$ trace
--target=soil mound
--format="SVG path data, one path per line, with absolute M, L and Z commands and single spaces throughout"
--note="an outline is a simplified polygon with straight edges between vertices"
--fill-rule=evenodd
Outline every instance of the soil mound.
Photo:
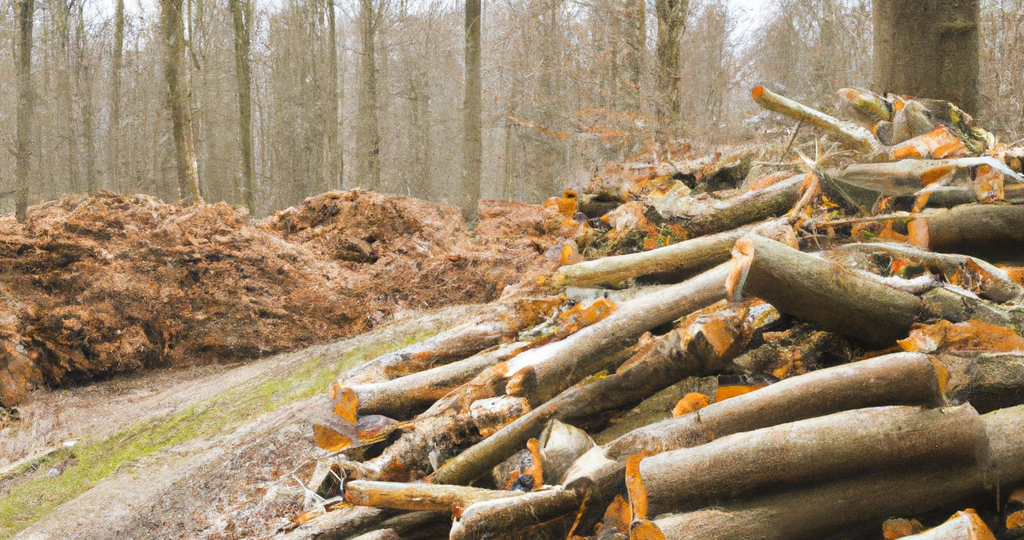
M 457 209 L 406 197 L 390 197 L 368 192 L 328 192 L 255 224 L 244 211 L 225 204 L 195 205 L 165 204 L 152 197 L 101 193 L 94 196 L 71 195 L 30 209 L 27 221 L 19 225 L 10 215 L 0 218 L 0 394 L 0 405 L 14 406 L 32 387 L 82 382 L 123 372 L 159 366 L 178 366 L 244 359 L 364 332 L 404 308 L 491 301 L 529 269 L 540 267 L 542 246 L 555 244 L 555 228 L 536 229 L 536 242 L 509 241 L 503 232 L 519 230 L 547 213 L 541 206 L 519 205 L 484 219 L 506 221 L 503 231 L 472 239 Z

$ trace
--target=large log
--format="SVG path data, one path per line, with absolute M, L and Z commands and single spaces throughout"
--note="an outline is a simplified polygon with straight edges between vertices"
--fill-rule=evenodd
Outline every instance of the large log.
M 984 444 L 984 432 L 977 413 L 970 405 L 944 409 L 923 409 L 907 406 L 857 409 L 722 437 L 703 445 L 658 454 L 640 461 L 640 474 L 647 491 L 647 500 L 652 514 L 690 510 L 765 488 L 781 489 L 787 486 L 823 481 L 861 473 L 889 471 L 894 472 L 909 468 L 959 466 L 974 463 Z
M 932 251 L 962 253 L 970 255 L 1008 257 L 1019 262 L 1024 249 L 1024 205 L 985 204 L 962 206 L 918 218 L 910 223 L 910 239 L 913 244 Z
M 896 340 L 906 337 L 912 324 L 922 315 L 923 304 L 919 298 L 846 269 L 839 265 L 758 236 L 747 236 L 737 241 L 736 248 L 742 255 L 733 259 L 736 264 L 750 264 L 743 287 L 743 293 L 764 299 L 782 312 L 836 332 L 845 337 L 877 347 L 893 346 Z
M 852 409 L 888 405 L 944 405 L 945 368 L 934 364 L 926 355 L 918 353 L 898 353 L 820 370 L 787 379 L 759 390 L 713 404 L 698 411 L 636 429 L 603 446 L 593 449 L 579 459 L 561 482 L 567 487 L 586 494 L 584 507 L 592 510 L 581 523 L 582 531 L 592 527 L 614 495 L 623 485 L 626 459 L 640 453 L 655 453 L 700 445 L 727 435 Z
M 890 472 L 856 477 L 773 494 L 732 504 L 656 519 L 656 524 L 668 540 L 796 540 L 818 538 L 857 525 L 877 523 L 892 516 L 914 515 L 942 508 L 970 497 L 1005 492 L 1024 481 L 1024 429 L 1024 405 L 989 413 L 981 417 L 988 443 L 986 457 L 973 466 L 934 468 L 896 474 Z

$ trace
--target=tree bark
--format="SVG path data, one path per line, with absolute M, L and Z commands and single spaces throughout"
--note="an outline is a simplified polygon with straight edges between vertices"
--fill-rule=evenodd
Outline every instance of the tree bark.
M 664 124 L 671 124 L 678 121 L 680 109 L 679 89 L 680 79 L 680 43 L 685 31 L 689 0 L 656 0 L 655 4 L 658 22 L 657 47 L 658 69 L 658 82 L 661 101 L 659 120 Z
M 367 189 L 375 191 L 382 189 L 381 180 L 381 163 L 380 159 L 381 143 L 378 119 L 378 99 L 376 53 L 376 36 L 380 15 L 375 8 L 373 0 L 360 0 L 359 23 L 362 43 L 361 76 L 359 95 L 360 128 L 358 133 L 363 161 L 363 181 Z
M 164 42 L 167 48 L 164 72 L 168 88 L 168 105 L 172 122 L 176 159 L 179 197 L 191 196 L 197 201 L 201 201 L 197 163 L 193 135 L 192 116 L 189 100 L 190 90 L 184 68 L 185 53 L 184 24 L 182 16 L 182 0 L 160 0 Z
M 481 46 L 481 0 L 465 0 L 465 93 L 463 107 L 463 175 L 460 193 L 460 207 L 467 222 L 475 222 L 477 218 L 477 207 L 481 192 L 482 170 L 482 109 Z
M 979 204 L 963 206 L 919 218 L 910 223 L 909 228 L 911 243 L 919 247 L 938 252 L 954 252 L 985 257 L 992 256 L 996 260 L 1019 255 L 1024 247 L 1024 205 Z
M 978 113 L 979 58 L 980 54 L 980 0 L 874 0 L 873 5 L 873 53 L 872 76 L 874 90 L 951 101 L 970 114 Z
M 30 163 L 31 154 L 30 149 L 31 139 L 33 99 L 31 83 L 31 54 L 33 39 L 34 0 L 18 0 L 16 4 L 16 12 L 18 23 L 17 71 L 18 85 L 16 162 L 16 220 L 23 223 L 26 218 L 28 203 Z
M 327 114 L 325 120 L 327 137 L 328 181 L 326 186 L 328 190 L 343 190 L 343 171 L 344 163 L 343 150 L 339 142 L 339 136 L 341 125 L 340 111 L 341 87 L 339 80 L 336 11 L 335 0 L 326 0 L 326 5 L 329 43 L 327 48 L 328 60 L 328 101 Z
M 580 506 L 577 496 L 574 492 L 558 488 L 529 493 L 514 499 L 506 498 L 480 502 L 467 507 L 452 527 L 450 539 L 455 540 L 468 540 L 482 538 L 495 538 L 510 531 L 536 526 L 574 511 Z
M 745 237 L 737 242 L 737 250 L 743 250 L 751 256 L 749 269 L 743 289 L 744 293 L 764 299 L 776 307 L 779 311 L 818 325 L 848 338 L 879 347 L 892 346 L 896 340 L 906 337 L 912 325 L 923 313 L 923 303 L 918 297 L 877 282 L 829 262 L 768 239 L 754 235 Z M 736 264 L 743 264 L 737 257 Z
M 1024 431 L 1018 428 L 1024 421 L 1024 406 L 989 413 L 981 417 L 988 443 L 985 458 L 972 466 L 933 468 L 894 475 L 891 471 L 777 493 L 720 507 L 660 518 L 654 521 L 668 540 L 684 539 L 691 540 L 798 540 L 824 537 L 852 526 L 882 521 L 892 516 L 920 514 L 960 502 L 969 497 L 985 495 L 992 497 L 1024 480 Z
M 110 178 L 109 188 L 117 192 L 122 192 L 125 188 L 121 181 L 121 139 L 122 135 L 121 124 L 121 88 L 123 60 L 124 28 L 124 0 L 116 0 L 114 27 L 114 39 L 111 66 L 111 81 L 110 130 L 110 160 L 109 164 Z
M 255 214 L 255 169 L 253 151 L 252 116 L 251 109 L 251 81 L 250 42 L 251 7 L 248 0 L 229 0 L 229 9 L 232 15 L 234 39 L 236 82 L 239 109 L 238 124 L 242 165 L 242 182 L 235 190 L 236 196 L 240 194 L 243 201 L 251 216 Z
M 969 465 L 977 461 L 984 442 L 984 431 L 976 411 L 969 404 L 954 408 L 922 410 L 916 407 L 891 407 L 859 409 L 726 436 L 696 447 L 662 453 L 641 460 L 640 471 L 652 515 L 696 509 L 712 503 L 762 490 L 835 479 L 860 473 L 894 472 L 914 468 Z
M 345 483 L 345 500 L 355 505 L 416 511 L 459 512 L 474 503 L 498 499 L 524 496 L 523 492 L 493 490 L 470 487 L 419 483 L 404 483 L 355 480 Z

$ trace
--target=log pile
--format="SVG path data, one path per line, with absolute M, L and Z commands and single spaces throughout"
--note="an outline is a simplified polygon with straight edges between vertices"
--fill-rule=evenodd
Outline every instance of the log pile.
M 581 223 L 583 232 L 552 247 L 548 255 L 562 264 L 556 273 L 499 300 L 479 319 L 338 376 L 311 421 L 323 453 L 307 486 L 312 496 L 287 538 L 799 539 L 804 538 L 1017 538 L 1024 527 L 1024 269 L 1024 218 L 1020 149 L 1006 148 L 953 104 L 844 89 L 839 94 L 860 112 L 859 123 L 840 120 L 758 87 L 752 97 L 765 108 L 818 128 L 813 160 L 798 143 L 795 160 L 752 166 L 755 149 L 691 162 L 630 163 L 598 177 L 588 189 L 549 200 L 549 207 Z M 843 152 L 822 150 L 830 138 Z

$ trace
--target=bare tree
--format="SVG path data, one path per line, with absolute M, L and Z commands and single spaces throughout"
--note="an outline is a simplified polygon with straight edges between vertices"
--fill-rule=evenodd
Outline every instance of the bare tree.
M 376 47 L 376 39 L 383 6 L 375 10 L 374 0 L 360 0 L 360 8 L 359 21 L 362 51 L 361 66 L 361 76 L 359 94 L 359 112 L 360 124 L 359 137 L 362 156 L 365 187 L 371 190 L 381 190 L 381 139 L 378 121 L 378 101 Z
M 979 65 L 979 32 L 980 0 L 874 0 L 873 4 L 874 38 L 872 79 L 875 90 L 947 100 L 955 103 L 968 112 L 976 114 L 978 105 Z
M 201 200 L 195 149 L 193 137 L 192 118 L 189 100 L 188 82 L 184 72 L 185 48 L 184 30 L 182 12 L 182 0 L 161 0 L 162 27 L 166 53 L 164 73 L 168 88 L 167 100 L 172 122 L 178 182 L 178 196 L 190 195 L 197 200 Z
M 121 92 L 124 40 L 124 0 L 116 0 L 114 24 L 114 35 L 111 65 L 111 86 L 109 132 L 110 146 L 109 166 L 110 181 L 110 187 L 117 191 L 122 191 L 126 187 L 122 184 L 120 159 L 121 147 Z
M 238 121 L 239 137 L 242 162 L 242 183 L 240 189 L 243 201 L 250 213 L 255 213 L 255 168 L 253 154 L 253 145 L 251 99 L 250 29 L 251 13 L 249 0 L 229 0 L 229 8 L 232 15 L 239 114 Z
M 656 9 L 658 21 L 657 53 L 658 65 L 658 80 L 661 103 L 661 121 L 670 123 L 677 122 L 680 110 L 679 92 L 680 72 L 680 41 L 685 31 L 689 0 L 656 0 Z
M 31 117 L 33 104 L 31 82 L 31 55 L 33 39 L 34 0 L 18 0 L 16 7 L 18 24 L 17 61 L 18 93 L 17 122 L 16 177 L 16 218 L 20 223 L 26 219 L 28 201 L 30 158 Z
M 343 183 L 344 161 L 343 151 L 339 144 L 339 134 L 341 119 L 339 113 L 339 107 L 341 98 L 338 77 L 338 37 L 336 23 L 335 4 L 334 0 L 326 0 L 326 12 L 328 24 L 328 101 L 325 131 L 326 135 L 327 171 L 328 180 L 325 184 L 330 189 L 341 189 Z
M 481 109 L 482 91 L 481 68 L 481 0 L 466 0 L 465 7 L 465 95 L 463 107 L 463 176 L 460 197 L 462 213 L 467 221 L 475 221 L 482 177 L 482 113 Z

